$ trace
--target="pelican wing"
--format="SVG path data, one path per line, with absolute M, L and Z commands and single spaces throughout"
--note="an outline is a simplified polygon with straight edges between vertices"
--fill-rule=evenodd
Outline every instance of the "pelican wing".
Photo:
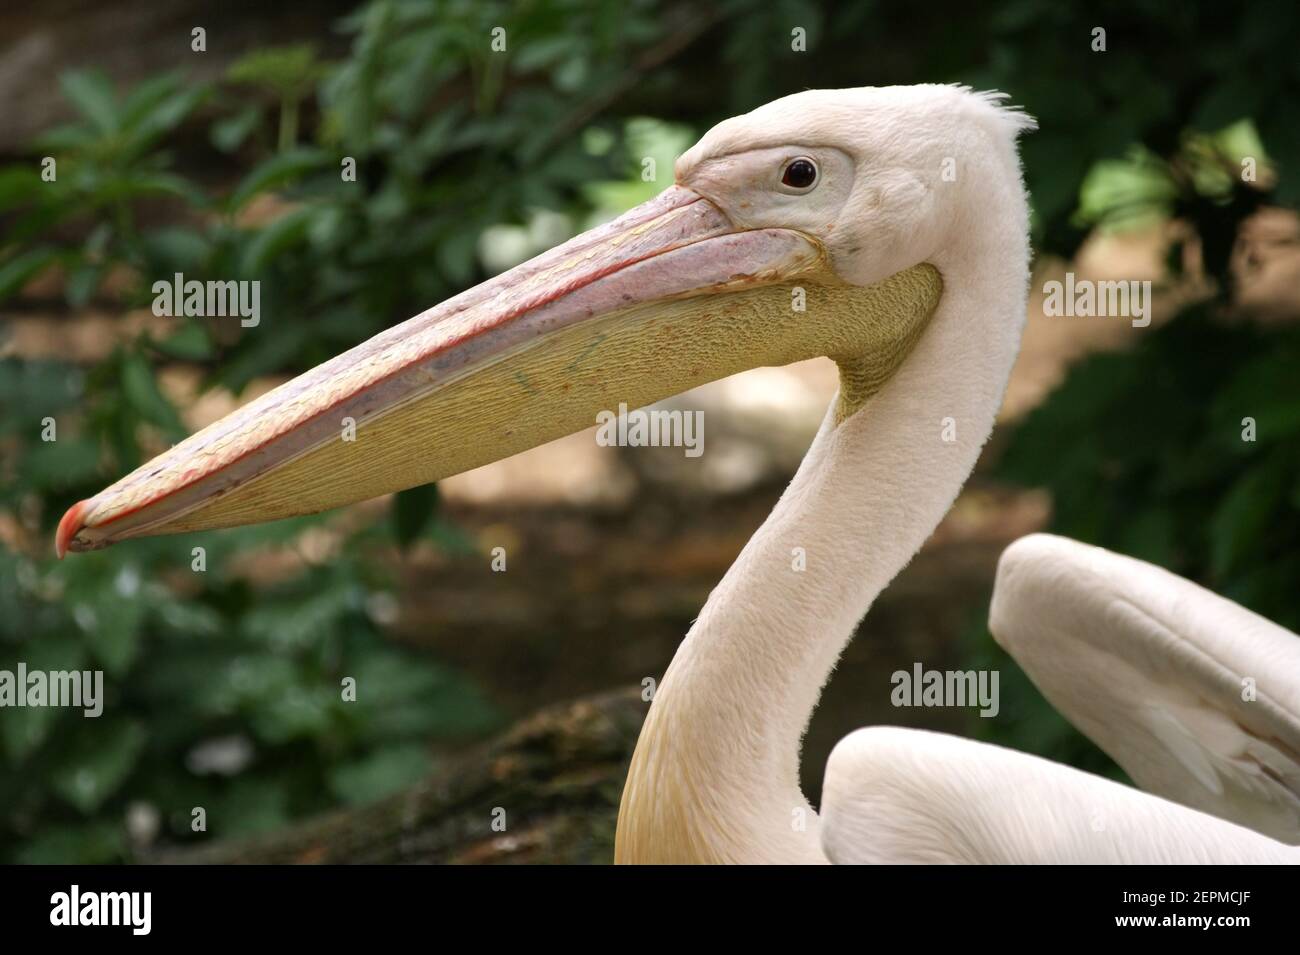
M 1153 565 L 1059 537 L 1037 534 L 1018 540 L 1000 560 L 990 616 L 991 630 L 1053 705 L 1117 761 L 1141 787 L 1153 793 L 1249 827 L 1290 844 L 1300 843 L 1300 637 L 1228 600 Z
M 821 819 L 821 841 L 826 857 L 837 864 L 1191 864 L 1300 863 L 1300 851 L 1252 830 L 1105 779 L 1028 754 L 935 732 L 874 726 L 853 733 L 838 744 L 827 763 Z

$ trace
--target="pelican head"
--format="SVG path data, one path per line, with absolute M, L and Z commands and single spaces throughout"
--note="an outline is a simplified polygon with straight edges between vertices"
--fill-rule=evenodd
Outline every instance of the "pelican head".
M 748 368 L 829 355 L 842 367 L 836 421 L 853 415 L 907 357 L 940 299 L 942 283 L 936 262 L 945 238 L 964 227 L 962 191 L 980 189 L 980 175 L 946 176 L 947 164 L 1016 160 L 1011 142 L 1027 121 L 989 96 L 946 85 L 803 92 L 718 124 L 677 161 L 675 185 L 623 215 L 386 331 L 269 392 L 175 446 L 63 515 L 56 538 L 57 552 L 90 550 L 133 537 L 247 524 L 325 510 L 453 475 L 592 425 L 601 410 L 649 403 Z M 262 323 L 258 334 L 274 334 L 274 320 Z

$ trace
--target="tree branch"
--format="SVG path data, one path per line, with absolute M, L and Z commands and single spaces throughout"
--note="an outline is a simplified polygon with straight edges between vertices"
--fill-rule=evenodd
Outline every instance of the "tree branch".
M 515 725 L 503 735 L 456 760 L 450 768 L 410 790 L 368 806 L 338 811 L 265 837 L 163 852 L 143 861 L 163 863 L 452 863 L 475 864 L 526 863 L 611 863 L 617 812 L 628 764 L 648 705 L 635 687 L 547 708 Z M 493 830 L 494 810 L 504 810 L 504 831 Z

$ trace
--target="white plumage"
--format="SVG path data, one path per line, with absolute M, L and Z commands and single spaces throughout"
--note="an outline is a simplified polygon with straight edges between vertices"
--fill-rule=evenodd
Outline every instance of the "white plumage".
M 989 97 L 950 86 L 803 92 L 727 121 L 708 133 L 678 164 L 678 179 L 735 215 L 737 191 L 755 211 L 752 226 L 783 224 L 825 237 L 835 273 L 863 285 L 923 261 L 938 267 L 945 285 L 938 309 L 912 353 L 864 407 L 838 422 L 832 408 L 790 486 L 709 599 L 659 686 L 633 760 L 620 814 L 617 855 L 622 862 L 1295 862 L 1299 851 L 1242 826 L 1035 757 L 932 733 L 889 728 L 863 729 L 840 742 L 827 766 L 820 819 L 797 785 L 801 737 L 837 657 L 875 597 L 906 564 L 950 507 L 990 432 L 1021 337 L 1028 279 L 1027 208 L 1014 141 L 1033 122 Z M 1055 538 L 1036 535 L 1013 546 L 1002 562 L 993 610 L 994 630 L 1060 708 L 1154 791 L 1284 837 L 1294 837 L 1300 679 L 1296 637 L 1154 568 Z M 796 152 L 823 143 L 847 154 L 854 184 L 827 193 L 826 203 L 751 200 L 748 157 Z M 1235 705 L 1239 676 L 1258 677 L 1263 703 Z M 940 439 L 945 417 L 956 422 L 956 442 Z M 792 572 L 790 554 L 806 553 L 807 571 Z

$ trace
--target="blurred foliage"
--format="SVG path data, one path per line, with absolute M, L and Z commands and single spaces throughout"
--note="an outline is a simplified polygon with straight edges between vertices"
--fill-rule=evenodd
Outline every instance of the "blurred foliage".
M 297 144 L 299 113 L 302 102 L 312 94 L 317 83 L 326 73 L 326 66 L 317 60 L 314 47 L 310 44 L 254 50 L 231 65 L 225 74 L 231 83 L 265 93 L 278 105 L 279 113 L 277 144 L 280 151 L 287 151 Z M 219 149 L 229 151 L 239 146 L 247 134 L 253 131 L 261 119 L 261 111 L 256 104 L 250 104 L 213 127 L 212 140 Z
M 1300 16 L 1292 5 L 1264 4 L 1231 12 L 1197 4 L 1157 12 L 1153 5 L 1137 4 L 1121 17 L 1088 14 L 1108 28 L 1110 51 L 1140 39 L 1142 55 L 1111 57 L 1106 79 L 1075 92 L 1028 87 L 1023 100 L 1048 123 L 1024 147 L 1041 251 L 1072 255 L 1088 229 L 1117 230 L 1176 219 L 1189 228 L 1167 251 L 1169 273 L 1179 277 L 1190 245 L 1211 287 L 1208 295 L 1182 308 L 1169 323 L 1146 330 L 1126 353 L 1094 355 L 1073 366 L 1064 383 L 1014 430 L 994 476 L 1052 493 L 1051 531 L 1146 560 L 1177 572 L 1294 630 L 1300 630 L 1300 383 L 1293 371 L 1300 356 L 1300 315 L 1259 325 L 1237 313 L 1233 259 L 1244 221 L 1267 205 L 1295 207 L 1300 197 L 1300 151 L 1295 94 L 1300 87 L 1300 64 L 1279 33 L 1296 29 Z M 996 645 L 982 620 L 966 633 L 967 665 L 1002 671 L 1003 713 L 998 721 L 972 721 L 975 732 L 998 742 L 1122 779 L 1124 773 L 1047 704 L 1013 660 Z M 1084 174 L 1042 184 L 1062 168 L 1039 165 L 1046 155 Z M 1049 40 L 1029 54 L 1067 55 Z M 1033 104 L 1073 101 L 1064 113 Z M 1053 125 L 1088 122 L 1066 136 Z M 1089 148 L 1105 139 L 1105 151 Z
M 1287 626 L 1300 631 L 1300 606 L 1295 597 L 1300 575 L 1300 395 L 1300 325 L 1268 330 L 1214 321 L 1209 308 L 1201 304 L 1144 337 L 1132 351 L 1094 356 L 1081 363 L 1051 400 L 1034 411 L 1017 432 L 999 470 L 1018 482 L 1052 489 L 1055 503 L 1054 527 L 1067 536 L 1098 543 L 1176 571 Z
M 191 840 L 190 808 L 207 808 L 209 836 L 235 835 L 392 791 L 427 770 L 427 740 L 477 734 L 493 722 L 492 708 L 454 672 L 384 639 L 393 601 L 388 556 L 422 538 L 465 547 L 436 511 L 436 491 L 420 488 L 394 498 L 392 522 L 344 535 L 328 559 L 302 557 L 274 586 L 256 579 L 255 560 L 298 548 L 304 531 L 325 532 L 321 519 L 131 543 L 59 564 L 47 556 L 60 514 L 186 431 L 158 376 L 179 365 L 238 395 L 254 379 L 298 372 L 668 184 L 675 154 L 713 122 L 800 88 L 947 80 L 1007 90 L 1042 123 L 1023 147 L 1039 251 L 1070 256 L 1089 229 L 1172 215 L 1189 223 L 1219 297 L 1146 338 L 1135 352 L 1091 360 L 1015 435 L 1003 474 L 1054 490 L 1057 530 L 1163 562 L 1293 626 L 1297 605 L 1285 590 L 1298 496 L 1293 332 L 1253 330 L 1219 320 L 1232 301 L 1229 259 L 1242 220 L 1264 204 L 1294 204 L 1300 191 L 1295 4 L 1110 2 L 1075 10 L 1051 0 L 1005 0 L 987 5 L 725 0 L 706 6 L 666 0 L 368 0 L 340 24 L 352 47 L 328 64 L 307 44 L 251 51 L 209 86 L 169 73 L 121 91 L 93 68 L 58 80 L 78 118 L 39 137 L 26 160 L 0 169 L 0 307 L 58 310 L 147 308 L 157 278 L 262 280 L 262 323 L 254 329 L 221 319 L 171 321 L 167 332 L 126 336 L 93 368 L 68 360 L 0 361 L 0 668 L 104 668 L 108 701 L 98 721 L 62 709 L 7 710 L 0 729 L 0 859 L 95 861 L 127 858 L 150 839 Z M 1077 762 L 1096 760 L 1029 689 L 1016 690 L 1003 684 L 1005 741 Z M 1257 444 L 1233 443 L 1244 415 L 1260 421 Z M 208 571 L 191 572 L 191 547 L 207 548 Z M 357 703 L 341 703 L 340 680 L 357 679 Z M 1262 172 L 1247 184 L 1236 171 L 1252 155 Z M 1107 53 L 1090 49 L 1095 25 L 1107 28 Z M 806 29 L 809 53 L 792 50 L 792 28 Z M 493 28 L 505 28 L 506 53 L 491 52 Z M 57 420 L 58 441 L 42 441 L 43 418 Z M 57 180 L 42 179 L 44 157 L 57 160 Z M 995 652 L 982 631 L 978 653 Z
M 1172 321 L 1151 331 L 1129 352 L 1094 355 L 1077 364 L 1061 387 L 1017 428 L 996 472 L 1004 479 L 1050 490 L 1053 501 L 1052 531 L 1157 564 L 1195 581 L 1287 627 L 1300 632 L 1300 546 L 1300 375 L 1300 323 L 1265 328 L 1221 318 L 1222 303 L 1211 300 L 1184 310 Z M 1001 742 L 1103 771 L 1107 762 L 1037 695 L 1023 674 L 980 625 L 968 637 L 973 666 L 1000 669 L 1004 676 L 1003 699 L 1013 701 L 990 735 Z

